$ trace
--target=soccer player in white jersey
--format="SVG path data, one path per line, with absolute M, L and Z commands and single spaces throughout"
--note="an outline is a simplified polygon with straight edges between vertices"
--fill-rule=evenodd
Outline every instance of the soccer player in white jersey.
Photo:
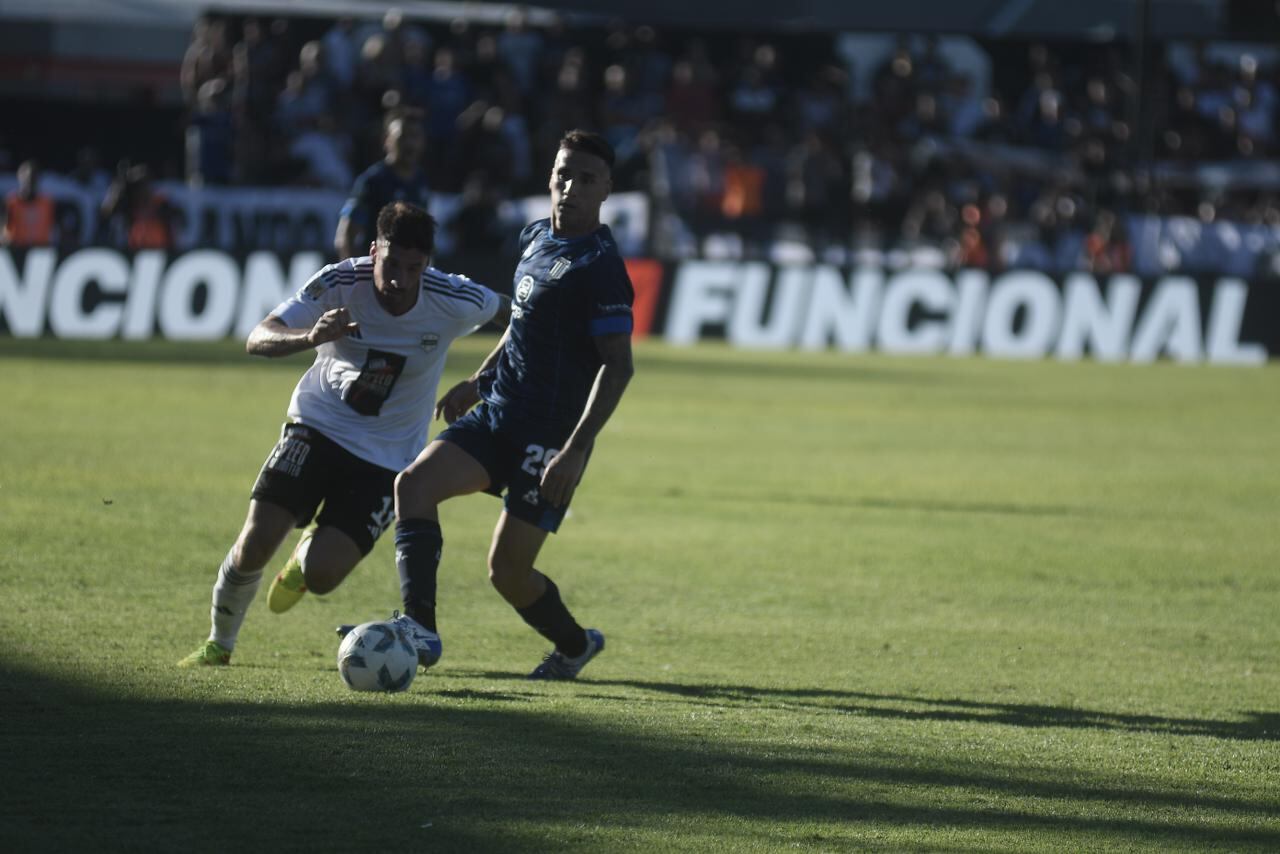
M 394 202 L 381 209 L 369 254 L 324 267 L 295 295 L 274 309 L 249 335 L 245 348 L 250 355 L 280 357 L 315 348 L 315 360 L 294 389 L 282 435 L 257 477 L 243 529 L 219 569 L 213 590 L 210 639 L 178 663 L 182 666 L 229 664 L 243 620 L 258 588 L 263 570 L 293 528 L 305 528 L 315 519 L 315 529 L 302 536 L 286 568 L 273 583 L 268 600 L 272 611 L 285 611 L 308 590 L 319 595 L 334 590 L 372 548 L 380 534 L 393 522 L 395 477 L 425 445 L 447 349 L 452 341 L 492 321 L 505 327 L 510 315 L 510 300 L 462 276 L 446 274 L 430 266 L 436 223 L 423 209 L 404 202 Z M 414 636 L 420 650 L 440 641 Z

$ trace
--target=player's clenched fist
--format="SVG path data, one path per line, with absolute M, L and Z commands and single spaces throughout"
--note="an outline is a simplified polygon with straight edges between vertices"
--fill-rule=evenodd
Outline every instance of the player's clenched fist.
M 352 334 L 358 330 L 358 324 L 352 321 L 348 309 L 344 306 L 326 311 L 317 321 L 308 336 L 310 342 L 313 346 L 325 343 Z

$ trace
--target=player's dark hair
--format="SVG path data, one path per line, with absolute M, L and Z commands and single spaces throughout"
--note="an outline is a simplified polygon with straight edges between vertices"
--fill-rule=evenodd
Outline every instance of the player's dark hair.
M 420 250 L 429 256 L 434 253 L 434 242 L 436 223 L 433 217 L 422 208 L 403 201 L 395 201 L 384 206 L 378 214 L 376 226 L 377 238 L 398 247 Z
M 612 171 L 615 161 L 615 154 L 612 145 L 600 134 L 580 129 L 574 129 L 566 132 L 560 141 L 559 148 L 584 152 L 595 156 L 605 162 Z

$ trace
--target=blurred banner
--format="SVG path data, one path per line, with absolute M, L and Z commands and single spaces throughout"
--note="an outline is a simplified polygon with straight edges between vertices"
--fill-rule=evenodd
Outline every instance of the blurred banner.
M 636 336 L 659 336 L 679 346 L 717 337 L 741 348 L 821 350 L 1009 358 L 1146 362 L 1163 359 L 1186 363 L 1259 365 L 1280 354 L 1280 289 L 1240 278 L 1096 276 L 1079 272 L 1058 278 L 1027 269 L 994 275 L 976 270 L 845 268 L 826 265 L 774 265 L 761 262 L 691 261 L 670 264 L 635 257 L 626 262 L 636 291 Z M 0 334 L 29 337 L 203 340 L 243 336 L 327 261 L 319 252 L 284 256 L 264 251 L 238 255 L 210 248 L 174 255 L 152 250 L 131 255 L 109 248 L 88 248 L 66 254 L 44 247 L 23 252 L 0 251 Z M 443 258 L 438 264 L 507 292 L 514 260 L 492 256 Z
M 286 254 L 310 251 L 331 253 L 340 211 L 347 197 L 345 193 L 325 189 L 278 187 L 190 187 L 181 183 L 164 181 L 154 186 L 175 211 L 175 244 L 178 249 L 210 248 L 240 254 L 263 250 Z M 84 185 L 59 174 L 43 173 L 38 189 L 54 201 L 61 246 L 124 245 L 119 223 L 101 221 L 100 209 L 107 191 L 106 180 Z M 611 227 L 621 250 L 629 254 L 645 253 L 648 242 L 649 201 L 643 193 L 616 193 L 602 205 L 602 220 Z M 550 196 L 536 196 L 499 203 L 493 214 L 513 240 L 526 223 L 550 215 Z M 437 235 L 439 253 L 453 252 L 453 225 L 464 201 L 457 195 L 433 194 L 429 209 L 440 225 Z M 0 199 L 17 187 L 14 174 L 0 174 Z

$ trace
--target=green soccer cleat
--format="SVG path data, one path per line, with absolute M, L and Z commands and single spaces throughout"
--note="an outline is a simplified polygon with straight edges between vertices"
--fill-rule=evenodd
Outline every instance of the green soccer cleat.
M 209 640 L 194 652 L 179 661 L 177 666 L 185 668 L 204 666 L 225 666 L 230 664 L 231 651 L 223 647 L 215 641 Z
M 299 556 L 309 547 L 312 531 L 304 533 L 293 553 L 284 567 L 273 580 L 269 588 L 267 602 L 269 610 L 274 613 L 283 613 L 290 609 L 300 600 L 307 590 Z

